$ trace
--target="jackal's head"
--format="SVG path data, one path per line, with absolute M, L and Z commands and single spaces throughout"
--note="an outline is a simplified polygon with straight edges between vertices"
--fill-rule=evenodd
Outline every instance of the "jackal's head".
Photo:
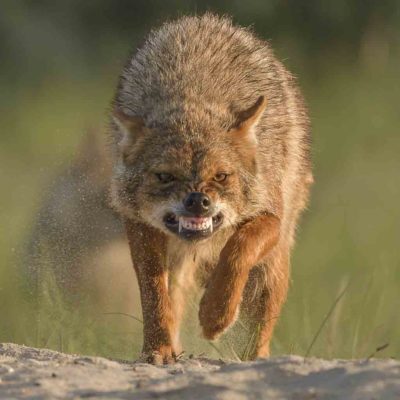
M 114 128 L 119 134 L 118 147 L 118 161 L 115 168 L 112 193 L 114 205 L 125 217 L 139 219 L 171 235 L 177 235 L 183 239 L 194 240 L 209 238 L 215 231 L 238 223 L 243 220 L 252 198 L 252 190 L 255 184 L 257 139 L 255 133 L 255 128 L 265 108 L 266 100 L 261 96 L 252 107 L 238 114 L 236 123 L 231 129 L 208 132 L 185 132 L 146 126 L 142 118 L 130 116 L 116 108 L 113 115 Z

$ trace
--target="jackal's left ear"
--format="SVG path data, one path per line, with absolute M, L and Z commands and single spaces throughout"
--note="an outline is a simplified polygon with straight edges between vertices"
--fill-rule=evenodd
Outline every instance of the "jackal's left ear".
M 144 136 L 147 133 L 148 129 L 145 125 L 143 119 L 137 116 L 130 116 L 125 113 L 121 110 L 115 107 L 112 116 L 113 121 L 117 126 L 120 132 L 120 136 L 117 140 L 118 144 L 123 152 L 125 150 L 134 145 L 137 140 Z
M 232 135 L 236 143 L 244 144 L 257 145 L 257 139 L 255 133 L 255 128 L 257 125 L 265 110 L 267 104 L 266 100 L 264 96 L 260 96 L 254 104 L 249 108 L 245 110 L 240 112 L 237 116 L 236 122 L 234 126 L 229 132 L 230 135 Z

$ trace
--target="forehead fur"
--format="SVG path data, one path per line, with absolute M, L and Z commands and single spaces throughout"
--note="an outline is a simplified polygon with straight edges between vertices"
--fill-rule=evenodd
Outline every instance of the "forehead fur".
M 142 148 L 138 152 L 141 156 L 141 160 L 145 163 L 148 169 L 154 172 L 167 172 L 189 176 L 190 175 L 196 175 L 206 178 L 208 175 L 213 174 L 217 171 L 223 171 L 230 172 L 237 164 L 238 156 L 227 140 L 222 137 L 217 137 L 203 136 L 196 139 L 191 135 L 170 134 L 168 135 L 153 135 L 147 138 L 143 143 Z M 153 157 L 155 153 L 158 157 Z
M 142 117 L 149 128 L 176 129 L 189 129 L 191 132 L 230 128 L 235 121 L 235 114 L 250 107 L 259 96 L 267 92 L 268 78 L 271 73 L 271 61 L 272 54 L 268 44 L 259 40 L 247 29 L 234 26 L 230 20 L 209 14 L 197 17 L 184 17 L 177 21 L 167 23 L 150 33 L 147 39 L 128 62 L 120 78 L 118 91 L 114 102 L 126 112 Z

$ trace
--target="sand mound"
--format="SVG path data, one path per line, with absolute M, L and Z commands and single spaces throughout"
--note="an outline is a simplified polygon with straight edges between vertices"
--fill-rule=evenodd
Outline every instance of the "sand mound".
M 75 398 L 150 399 L 223 399 L 230 400 L 253 399 L 358 399 L 400 399 L 400 362 L 393 360 L 355 360 L 351 361 L 339 360 L 304 359 L 297 356 L 276 357 L 271 359 L 243 363 L 219 361 L 201 358 L 183 360 L 173 366 L 157 367 L 145 364 L 112 361 L 104 358 L 69 355 L 45 349 L 38 349 L 12 344 L 0 344 L 0 399 L 36 399 L 41 398 L 58 399 Z

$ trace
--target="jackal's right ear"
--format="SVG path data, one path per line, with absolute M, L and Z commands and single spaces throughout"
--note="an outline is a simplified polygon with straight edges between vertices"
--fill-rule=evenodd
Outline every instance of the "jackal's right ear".
M 128 149 L 132 147 L 137 141 L 147 133 L 148 129 L 145 125 L 143 119 L 137 116 L 130 116 L 125 113 L 121 110 L 115 107 L 112 116 L 113 121 L 119 129 L 120 135 L 118 139 L 118 144 L 123 152 Z

